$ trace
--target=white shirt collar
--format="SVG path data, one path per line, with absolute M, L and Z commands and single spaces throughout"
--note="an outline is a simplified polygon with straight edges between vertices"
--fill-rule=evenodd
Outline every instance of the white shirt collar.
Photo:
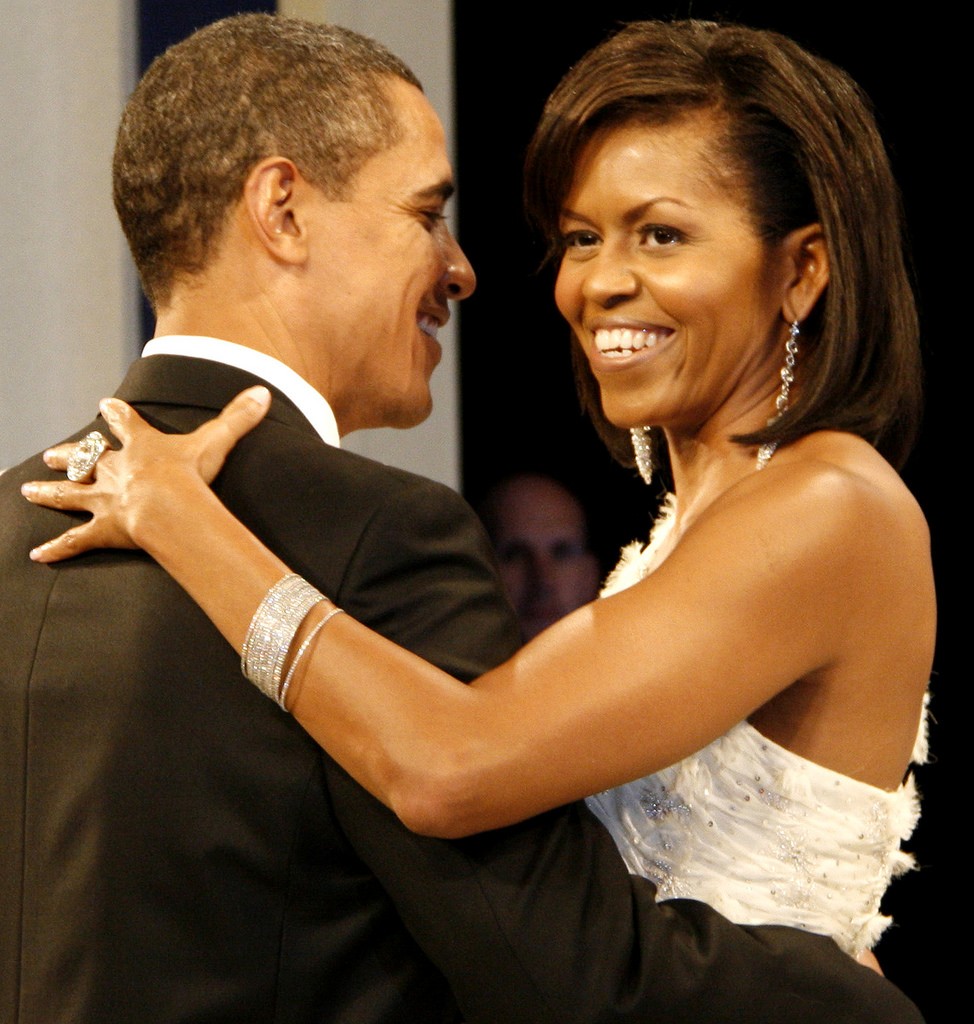
M 245 346 L 219 339 L 202 336 L 168 335 L 152 339 L 145 346 L 141 356 L 168 355 L 205 359 L 242 369 L 257 376 L 286 395 L 303 414 L 324 442 L 334 447 L 340 447 L 340 439 L 336 420 L 328 401 L 321 394 L 291 368 L 276 358 Z

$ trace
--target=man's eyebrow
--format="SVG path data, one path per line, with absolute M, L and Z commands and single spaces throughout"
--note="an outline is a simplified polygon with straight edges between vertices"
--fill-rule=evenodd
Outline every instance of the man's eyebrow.
M 455 187 L 452 181 L 444 181 L 419 191 L 415 194 L 415 198 L 420 201 L 424 201 L 432 199 L 438 199 L 445 203 L 455 194 Z

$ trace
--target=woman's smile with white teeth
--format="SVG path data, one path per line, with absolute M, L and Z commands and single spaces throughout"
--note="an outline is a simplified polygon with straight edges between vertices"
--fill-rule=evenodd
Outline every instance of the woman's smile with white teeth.
M 617 328 L 597 330 L 594 335 L 595 344 L 600 353 L 610 357 L 623 358 L 643 349 L 655 347 L 659 341 L 673 333 L 670 328 L 655 327 L 650 329 Z

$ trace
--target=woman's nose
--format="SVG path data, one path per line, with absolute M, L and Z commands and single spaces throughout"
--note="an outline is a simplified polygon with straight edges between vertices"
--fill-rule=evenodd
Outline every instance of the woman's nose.
M 616 253 L 604 249 L 586 264 L 582 288 L 585 298 L 604 307 L 609 308 L 637 294 L 640 288 L 638 276 L 631 266 L 631 261 L 624 252 Z

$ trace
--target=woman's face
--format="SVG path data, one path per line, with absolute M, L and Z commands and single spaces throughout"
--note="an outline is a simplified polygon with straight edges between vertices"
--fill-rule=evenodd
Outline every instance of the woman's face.
M 556 304 L 571 326 L 599 384 L 606 418 L 621 428 L 649 424 L 689 434 L 713 428 L 725 435 L 760 428 L 772 414 L 787 327 L 782 304 L 796 270 L 785 243 L 768 245 L 755 234 L 742 187 L 711 145 L 719 128 L 712 116 L 701 112 L 660 127 L 631 124 L 610 128 L 595 136 L 582 151 L 559 223 L 564 250 L 555 290 Z

